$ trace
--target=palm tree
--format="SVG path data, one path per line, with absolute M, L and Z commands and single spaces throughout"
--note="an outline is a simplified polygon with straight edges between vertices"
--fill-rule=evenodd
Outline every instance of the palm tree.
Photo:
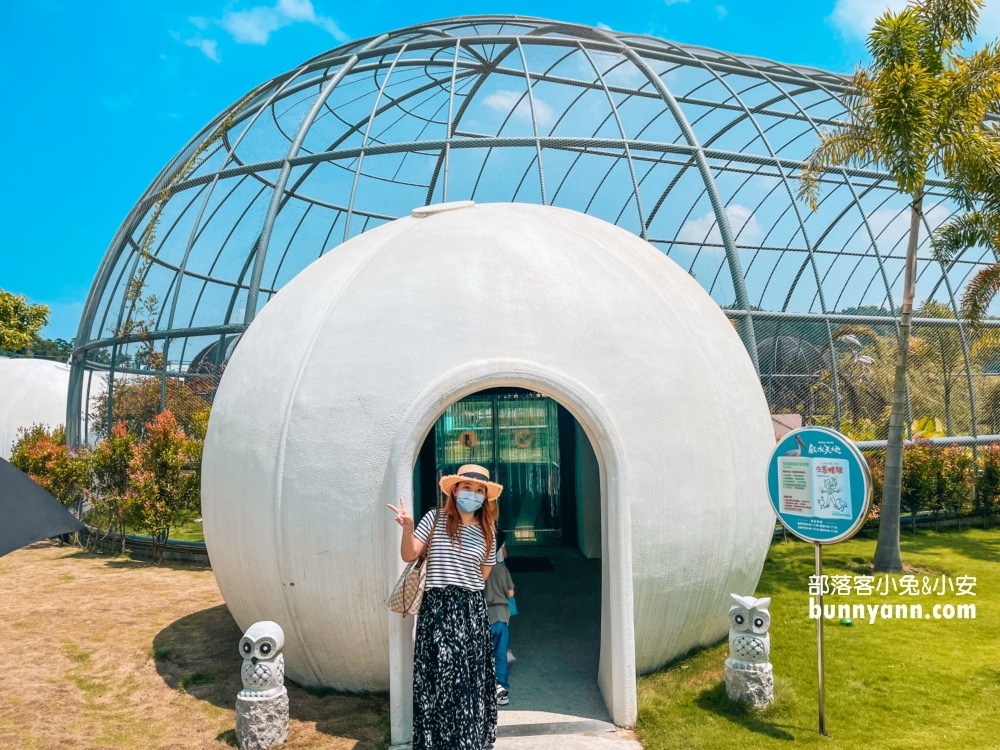
M 928 173 L 944 175 L 956 193 L 976 194 L 1000 166 L 995 130 L 985 120 L 987 112 L 1000 100 L 1000 46 L 993 45 L 967 57 L 961 54 L 961 46 L 974 37 L 983 0 L 917 0 L 898 13 L 888 11 L 877 20 L 867 42 L 871 63 L 855 72 L 844 101 L 848 118 L 823 135 L 800 177 L 800 195 L 814 211 L 817 207 L 822 172 L 845 166 L 876 166 L 888 172 L 900 192 L 911 198 L 910 221 L 888 435 L 879 536 L 874 559 L 875 571 L 901 571 L 899 524 L 906 375 L 916 271 L 916 259 L 925 183 Z
M 989 132 L 984 134 L 976 132 L 976 136 L 986 136 L 980 146 L 981 160 L 992 165 L 990 170 L 971 170 L 964 180 L 953 186 L 952 193 L 964 211 L 953 217 L 936 231 L 933 238 L 934 257 L 943 264 L 951 264 L 963 251 L 976 246 L 982 246 L 991 250 L 997 262 L 981 270 L 969 281 L 962 298 L 961 315 L 970 321 L 974 329 L 979 329 L 991 302 L 1000 290 L 1000 153 L 998 155 L 996 122 L 995 117 Z M 992 92 L 985 90 L 977 92 L 978 99 L 970 113 L 984 121 L 986 115 L 1000 111 L 1000 99 L 994 79 Z M 985 56 L 991 50 L 985 50 L 976 54 Z M 995 45 L 991 54 L 996 57 L 998 49 Z

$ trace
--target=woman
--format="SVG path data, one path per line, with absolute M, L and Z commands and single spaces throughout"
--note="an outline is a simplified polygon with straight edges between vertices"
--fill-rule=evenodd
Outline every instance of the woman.
M 427 513 L 416 528 L 400 497 L 400 507 L 390 506 L 403 530 L 400 554 L 405 563 L 418 559 L 430 539 L 424 595 L 418 615 L 414 653 L 413 686 L 413 750 L 481 750 L 495 741 L 497 718 L 495 671 L 491 632 L 483 590 L 496 556 L 494 529 L 498 513 L 496 501 L 503 487 L 489 480 L 489 471 L 479 465 L 464 465 L 455 474 L 443 477 L 439 483 L 446 497 L 444 507 Z

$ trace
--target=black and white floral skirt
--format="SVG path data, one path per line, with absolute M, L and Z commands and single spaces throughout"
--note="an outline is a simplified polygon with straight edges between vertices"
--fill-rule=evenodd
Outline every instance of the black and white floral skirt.
M 417 621 L 413 676 L 413 750 L 479 750 L 495 741 L 497 721 L 495 686 L 495 667 L 487 609 L 483 593 L 454 586 L 430 588 L 425 591 Z

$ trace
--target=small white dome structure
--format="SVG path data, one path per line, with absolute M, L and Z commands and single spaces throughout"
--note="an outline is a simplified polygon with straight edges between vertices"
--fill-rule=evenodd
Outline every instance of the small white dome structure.
M 294 681 L 351 690 L 391 688 L 393 742 L 408 740 L 410 626 L 383 604 L 401 567 L 398 528 L 384 504 L 412 493 L 412 470 L 422 441 L 446 406 L 478 390 L 501 386 L 527 387 L 558 400 L 580 422 L 600 465 L 603 569 L 600 687 L 616 724 L 632 725 L 636 717 L 635 675 L 726 635 L 730 592 L 754 592 L 775 523 L 762 480 L 774 439 L 767 405 L 747 351 L 719 307 L 691 276 L 648 243 L 625 230 L 581 213 L 542 205 L 465 203 L 433 205 L 356 237 L 312 264 L 280 291 L 250 326 L 228 365 L 214 404 L 205 447 L 202 485 L 204 534 L 221 592 L 240 627 L 269 618 L 285 627 L 287 671 Z
M 0 457 L 9 459 L 13 445 L 17 439 L 19 429 L 29 427 L 34 424 L 42 424 L 52 428 L 65 423 L 70 367 L 64 364 L 42 359 L 0 357 Z

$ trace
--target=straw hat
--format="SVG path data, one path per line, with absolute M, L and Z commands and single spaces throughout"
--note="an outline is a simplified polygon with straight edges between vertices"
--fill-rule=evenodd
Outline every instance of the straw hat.
M 503 486 L 489 480 L 489 471 L 483 467 L 478 465 L 469 464 L 461 466 L 456 474 L 444 476 L 440 481 L 440 486 L 445 495 L 450 495 L 454 485 L 464 481 L 471 481 L 484 485 L 487 489 L 487 500 L 494 501 L 502 492 Z

